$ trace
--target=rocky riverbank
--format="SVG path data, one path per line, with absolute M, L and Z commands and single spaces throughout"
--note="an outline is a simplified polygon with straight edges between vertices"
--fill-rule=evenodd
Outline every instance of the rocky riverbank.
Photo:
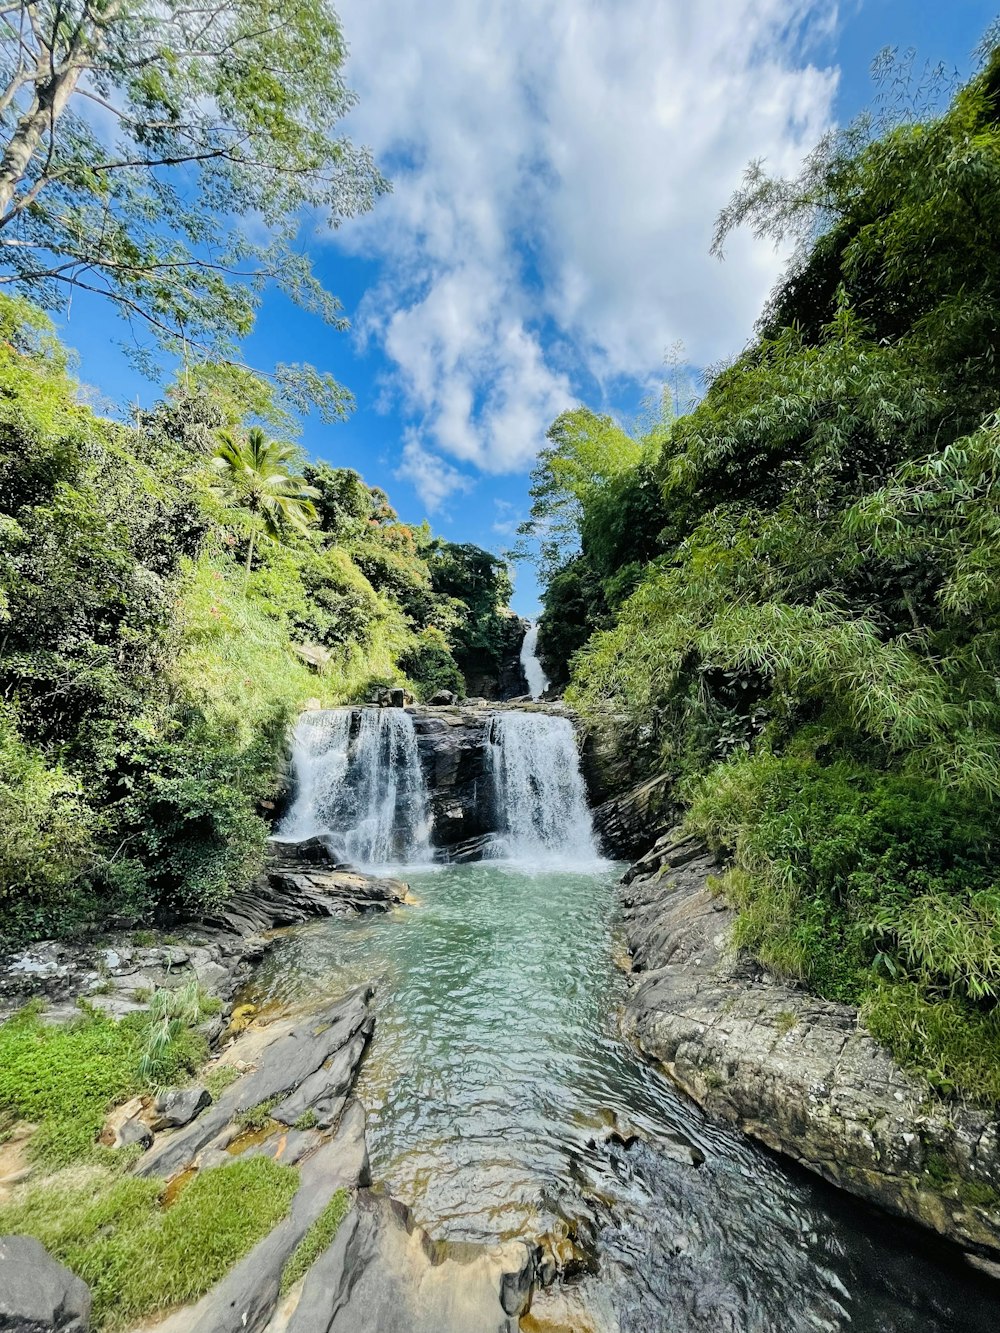
M 198 921 L 182 923 L 165 934 L 146 930 L 114 932 L 61 941 L 43 941 L 0 959 L 0 1022 L 28 1002 L 41 1002 L 45 1021 L 66 1021 L 77 1014 L 80 1000 L 115 1018 L 146 1009 L 151 994 L 196 983 L 204 994 L 222 1001 L 223 1011 L 207 1028 L 210 1041 L 222 1032 L 228 1007 L 270 945 L 269 932 L 322 916 L 349 916 L 386 911 L 407 901 L 407 885 L 400 880 L 368 875 L 332 861 L 323 839 L 313 838 L 299 843 L 271 841 L 265 874 Z
M 866 1031 L 855 1008 L 822 1000 L 772 979 L 759 965 L 735 953 L 728 942 L 735 915 L 712 891 L 711 879 L 720 867 L 698 842 L 667 834 L 624 878 L 622 892 L 625 928 L 634 977 L 623 1013 L 623 1031 L 712 1117 L 725 1122 L 867 1202 L 936 1231 L 1000 1274 L 1000 1124 L 991 1112 L 932 1096 L 926 1084 L 902 1071 Z
M 363 1109 L 352 1090 L 375 1024 L 373 987 L 364 985 L 309 1013 L 263 1014 L 232 1008 L 232 999 L 271 943 L 265 932 L 317 916 L 353 916 L 406 902 L 407 885 L 332 865 L 321 839 L 274 844 L 267 876 L 210 917 L 183 929 L 167 943 L 126 936 L 92 941 L 84 951 L 50 943 L 19 955 L 6 972 L 6 1003 L 12 1007 L 30 996 L 42 1000 L 56 1022 L 72 1017 L 80 998 L 118 1018 L 142 1008 L 157 989 L 197 984 L 224 1002 L 206 1034 L 216 1046 L 209 1066 L 193 1084 L 124 1103 L 109 1114 L 102 1142 L 133 1155 L 128 1174 L 162 1187 L 161 1206 L 168 1211 L 198 1179 L 259 1157 L 298 1173 L 286 1215 L 200 1298 L 149 1322 L 130 1324 L 139 1333 L 327 1333 L 396 1327 L 438 1333 L 513 1333 L 529 1303 L 539 1257 L 538 1249 L 516 1241 L 494 1246 L 438 1244 L 417 1227 L 407 1208 L 371 1186 Z M 84 1333 L 90 1326 L 91 1295 L 86 1285 L 29 1236 L 0 1237 L 0 1327 L 42 1333 Z M 45 1172 L 33 1171 L 25 1159 L 4 1193 L 16 1203 L 19 1191 L 47 1189 Z M 20 1153 L 32 1127 L 15 1125 L 14 1150 Z

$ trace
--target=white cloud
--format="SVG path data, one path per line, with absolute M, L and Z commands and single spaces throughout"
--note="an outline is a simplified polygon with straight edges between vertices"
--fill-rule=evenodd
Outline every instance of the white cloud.
M 421 434 L 406 441 L 405 475 L 433 473 L 431 449 L 492 473 L 529 466 L 552 418 L 575 399 L 574 381 L 627 376 L 645 384 L 657 372 L 665 347 L 682 338 L 692 361 L 703 365 L 739 349 L 783 260 L 768 247 L 737 235 L 724 265 L 707 255 L 713 220 L 751 157 L 763 156 L 774 170 L 792 170 L 828 124 L 837 77 L 808 63 L 810 45 L 836 21 L 830 0 L 555 0 L 429 0 L 419 7 L 386 0 L 339 0 L 352 52 L 347 75 L 363 99 L 350 124 L 352 136 L 370 144 L 394 181 L 394 192 L 374 213 L 338 233 L 342 246 L 382 260 L 383 279 L 362 304 L 359 333 L 380 343 L 394 370 L 392 389 Z M 442 463 L 426 494 L 441 498 L 457 487 Z
M 430 514 L 438 511 L 452 494 L 468 491 L 475 485 L 474 480 L 424 448 L 416 432 L 411 430 L 405 433 L 401 462 L 395 473 L 396 477 L 409 481 L 414 487 Z

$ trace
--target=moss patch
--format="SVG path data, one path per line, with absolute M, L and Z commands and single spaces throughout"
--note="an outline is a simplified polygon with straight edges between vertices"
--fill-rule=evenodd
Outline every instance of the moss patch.
M 66 1170 L 26 1191 L 0 1212 L 0 1231 L 33 1235 L 90 1286 L 94 1298 L 93 1317 L 96 1328 L 117 1331 L 152 1313 L 199 1298 L 286 1215 L 299 1181 L 295 1169 L 258 1157 L 202 1172 L 190 1182 L 170 1209 L 159 1206 L 163 1182 L 116 1175 L 102 1166 Z
M 351 1208 L 351 1197 L 345 1189 L 338 1189 L 321 1214 L 309 1229 L 286 1264 L 281 1281 L 281 1293 L 285 1294 L 309 1269 L 321 1253 L 329 1247 L 336 1235 L 341 1223 Z

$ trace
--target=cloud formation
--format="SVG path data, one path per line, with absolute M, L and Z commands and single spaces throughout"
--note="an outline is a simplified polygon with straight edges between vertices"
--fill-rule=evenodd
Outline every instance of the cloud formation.
M 389 387 L 418 432 L 405 440 L 403 468 L 430 505 L 468 484 L 468 475 L 441 458 L 494 474 L 528 467 L 552 418 L 582 393 L 594 402 L 606 388 L 655 379 L 666 346 L 681 338 L 693 363 L 702 365 L 739 350 L 783 259 L 745 236 L 734 237 L 724 265 L 707 255 L 713 221 L 751 157 L 765 157 L 773 170 L 792 171 L 829 123 L 837 75 L 810 62 L 810 53 L 837 18 L 830 0 L 522 0 L 429 0 L 419 7 L 382 0 L 340 0 L 339 8 L 352 49 L 348 75 L 362 99 L 350 125 L 352 136 L 369 144 L 395 183 L 393 195 L 338 234 L 342 247 L 381 261 L 382 279 L 361 305 L 360 336 L 378 341 L 392 368 Z

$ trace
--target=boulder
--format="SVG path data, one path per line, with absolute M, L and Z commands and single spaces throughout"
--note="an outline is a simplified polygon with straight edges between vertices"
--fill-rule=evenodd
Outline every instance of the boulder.
M 306 1277 L 300 1299 L 288 1323 L 288 1333 L 517 1333 L 520 1315 L 528 1310 L 536 1263 L 536 1250 L 517 1240 L 489 1246 L 432 1241 L 414 1221 L 409 1209 L 384 1193 L 363 1189 L 329 1249 L 316 1260 Z
M 0 1330 L 9 1333 L 84 1333 L 89 1326 L 91 1295 L 85 1283 L 52 1257 L 38 1241 L 26 1236 L 2 1236 L 0 1240 Z
M 437 850 L 437 859 L 446 864 L 463 864 L 487 859 L 497 841 L 497 834 L 488 833 L 469 838 Z
M 439 707 L 442 706 L 451 706 L 455 705 L 457 701 L 457 697 L 454 692 L 447 690 L 439 690 L 432 695 L 427 702 L 431 706 Z
M 707 883 L 720 866 L 695 839 L 666 838 L 627 875 L 622 893 L 626 934 L 633 960 L 633 976 L 621 1019 L 624 1032 L 712 1117 L 729 1124 L 867 1202 L 930 1228 L 982 1258 L 1000 1258 L 1000 1124 L 990 1111 L 937 1098 L 924 1082 L 902 1070 L 865 1029 L 857 1010 L 779 983 L 753 961 L 736 953 L 730 943 L 735 914 Z
M 153 1108 L 152 1128 L 157 1131 L 169 1128 L 178 1128 L 189 1124 L 213 1100 L 207 1089 L 201 1084 L 186 1088 L 165 1090 L 156 1097 Z

